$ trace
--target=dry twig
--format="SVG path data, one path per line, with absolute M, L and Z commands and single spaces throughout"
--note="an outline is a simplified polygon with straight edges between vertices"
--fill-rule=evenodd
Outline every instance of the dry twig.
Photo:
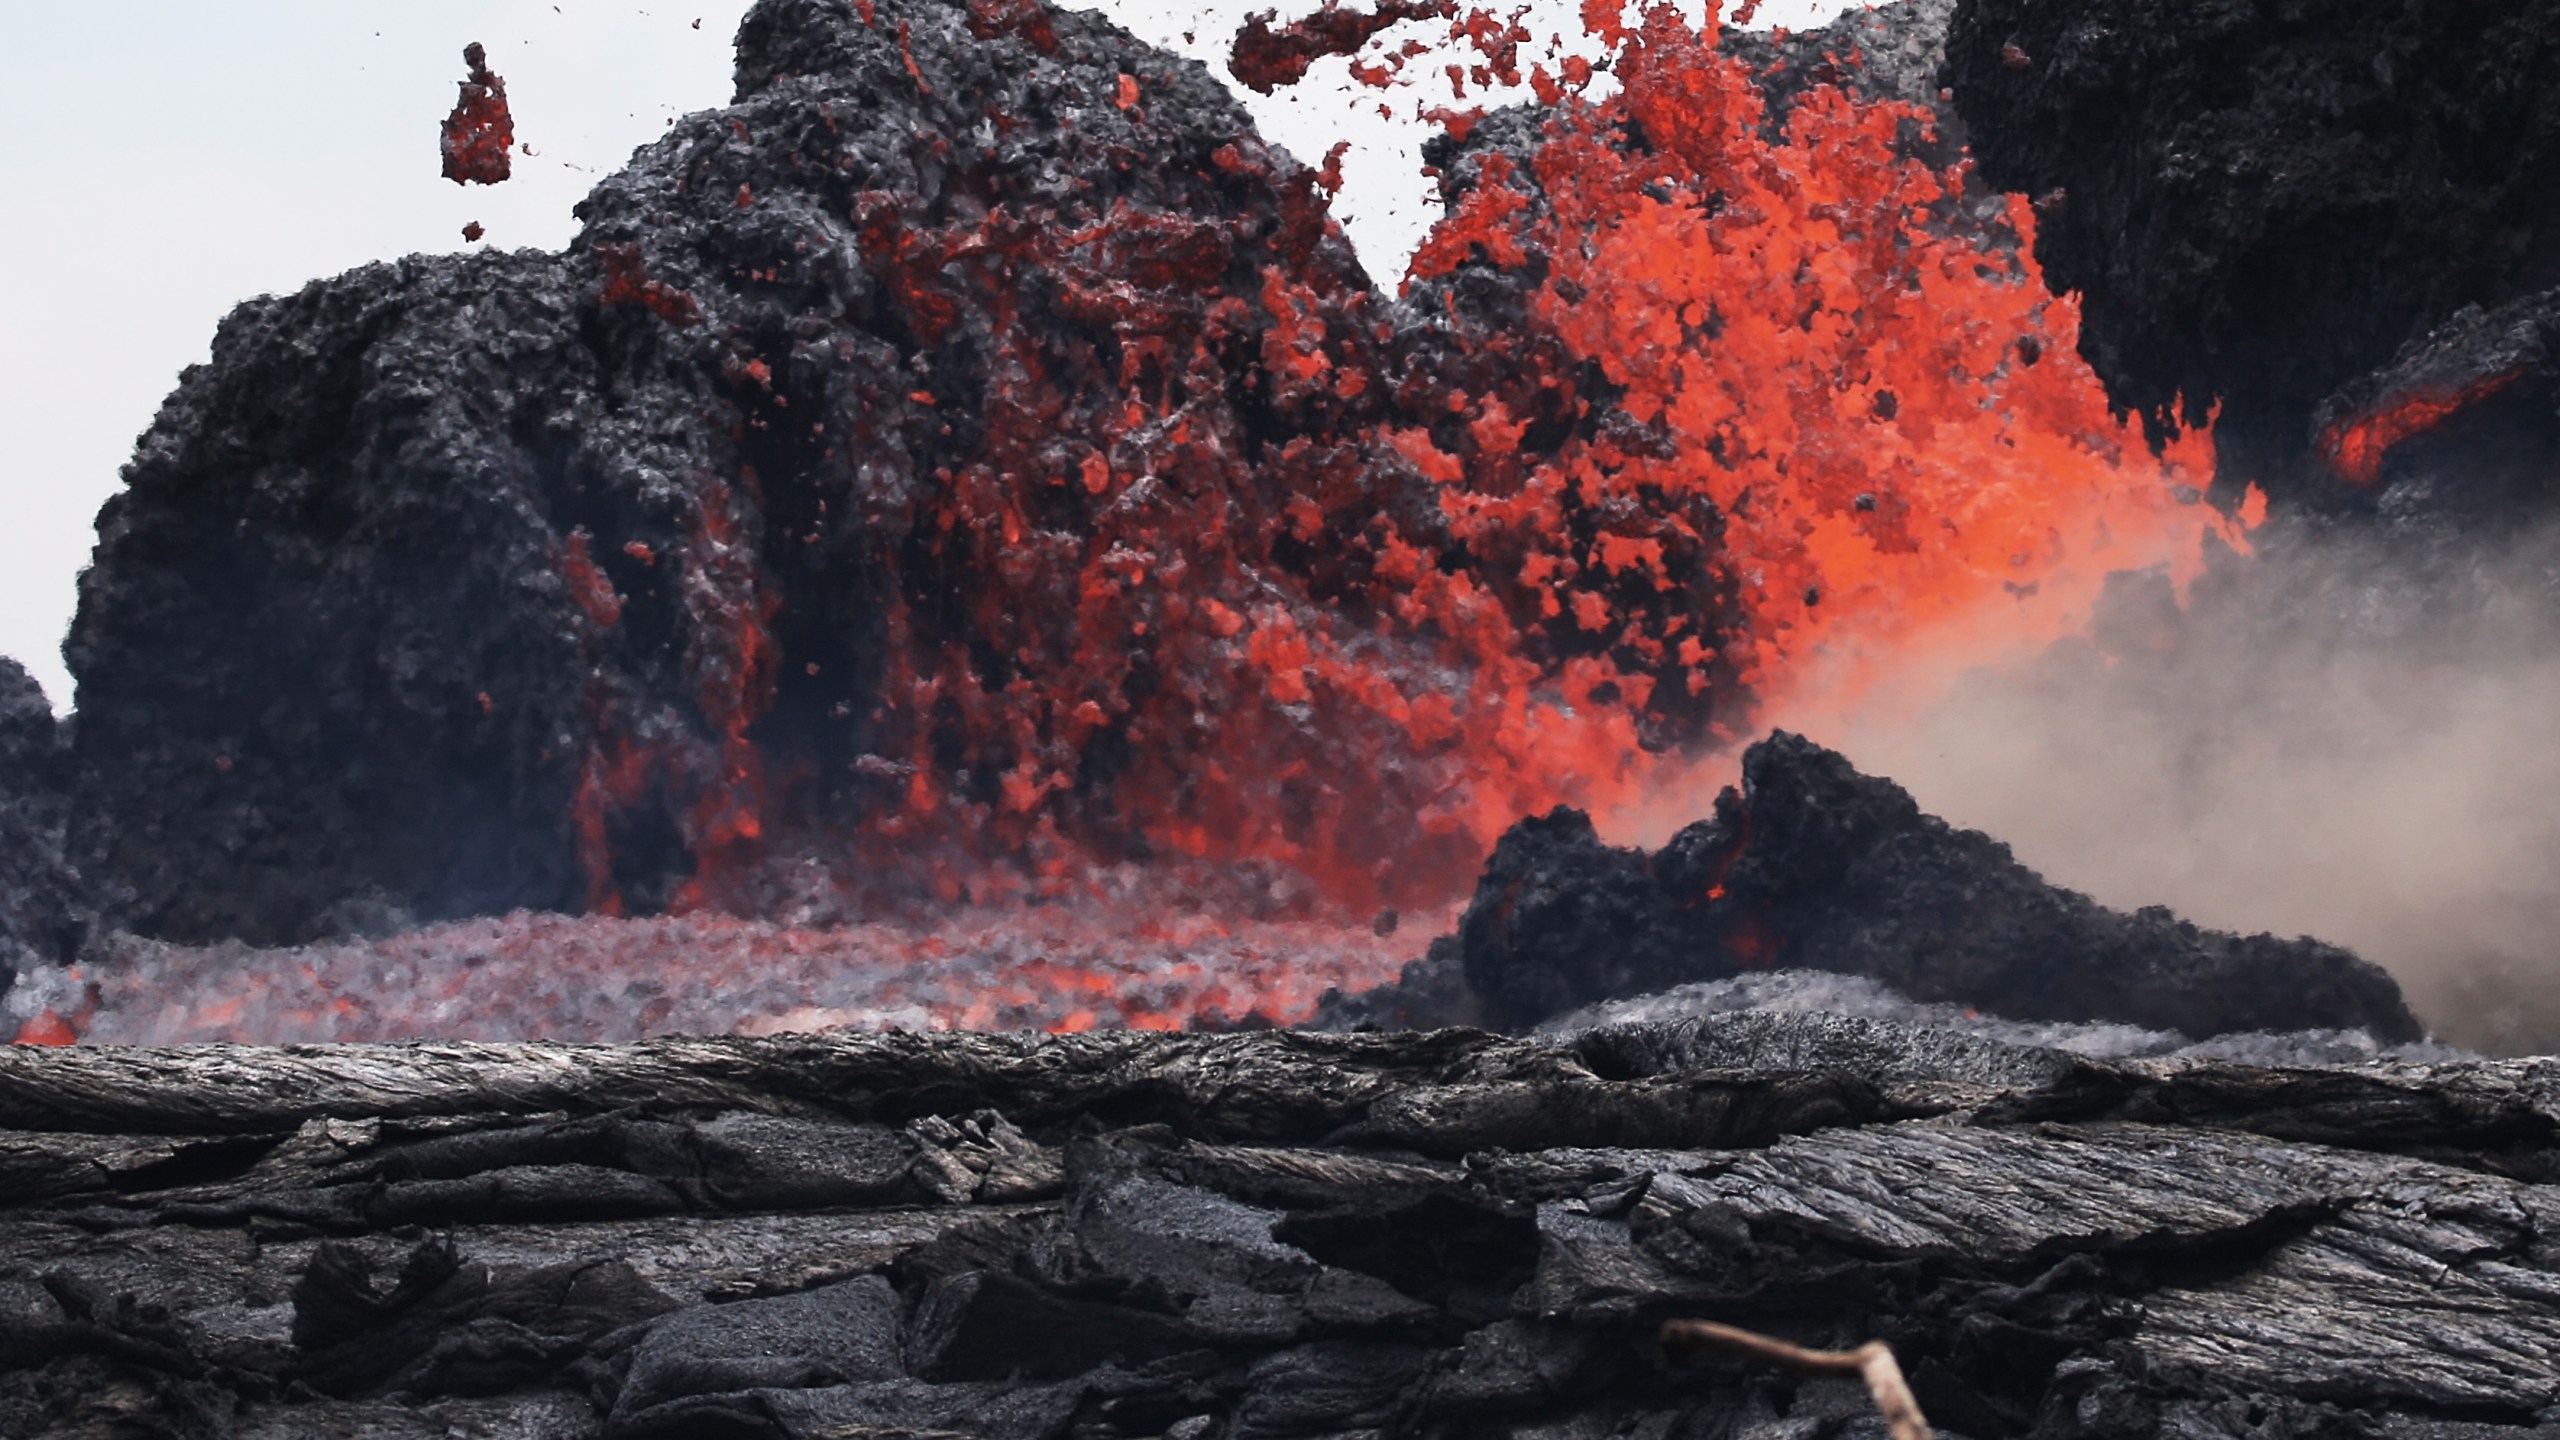
M 1732 1352 L 1802 1373 L 1825 1375 L 1855 1375 L 1863 1379 L 1894 1440 L 1932 1440 L 1932 1433 L 1888 1345 L 1876 1340 L 1849 1351 L 1811 1350 L 1740 1328 L 1699 1320 L 1666 1321 L 1659 1338 L 1667 1355 L 1679 1361 L 1709 1350 Z

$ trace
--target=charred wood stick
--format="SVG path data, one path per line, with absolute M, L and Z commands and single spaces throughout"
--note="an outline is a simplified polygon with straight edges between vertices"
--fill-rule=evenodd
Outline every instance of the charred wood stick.
M 1664 1324 L 1660 1338 L 1665 1353 L 1675 1360 L 1686 1360 L 1706 1351 L 1727 1351 L 1801 1373 L 1824 1375 L 1854 1375 L 1863 1379 L 1894 1440 L 1932 1440 L 1932 1433 L 1888 1345 L 1876 1340 L 1849 1351 L 1812 1350 L 1739 1328 L 1702 1320 L 1673 1320 Z

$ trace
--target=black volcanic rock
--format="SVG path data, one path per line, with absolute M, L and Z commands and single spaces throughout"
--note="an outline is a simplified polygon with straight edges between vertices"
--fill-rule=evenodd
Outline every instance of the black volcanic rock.
M 2113 1063 L 1887 1022 L 1761 1013 L 1590 1032 L 1563 1044 L 1481 1035 L 832 1035 L 637 1044 L 0 1049 L 0 1432 L 12 1436 L 448 1437 L 963 1436 L 1033 1440 L 1345 1435 L 1854 1437 L 1882 1434 L 1860 1387 L 1731 1364 L 1668 1366 L 1652 1340 L 1663 1319 L 1707 1316 L 1816 1346 L 1888 1341 L 1941 1435 L 2046 1440 L 2526 1440 L 2560 1395 L 2559 1279 L 2560 1077 L 2546 1061 L 2264 1069 L 2218 1062 Z M 1649 1142 L 1596 1125 L 1645 1094 L 1759 1098 L 1690 1114 Z M 872 1155 L 898 1183 L 856 1194 L 805 1188 L 802 1151 Z M 1436 1157 L 1405 1149 L 1407 1117 L 1512 1114 Z M 454 1205 L 540 1177 L 551 1203 L 493 1216 Z M 1035 1157 L 1048 1178 L 1032 1191 L 999 1184 L 1010 1158 Z M 802 1139 L 745 1154 L 736 1135 L 780 1126 Z M 611 1209 L 641 1188 L 664 1197 L 647 1213 Z
M 7 992 L 16 976 L 36 964 L 65 962 L 77 952 L 91 922 L 86 888 L 64 856 L 67 769 L 52 710 L 41 687 L 14 661 L 0 656 L 0 994 Z M 0 1035 L 16 1028 L 0 1020 Z
M 600 362 L 578 339 L 583 296 L 557 262 L 521 254 L 382 263 L 235 311 L 216 335 L 213 363 L 186 372 L 100 519 L 100 542 L 67 650 L 77 676 L 84 794 L 74 841 L 131 923 L 172 934 L 300 937 L 327 908 L 355 898 L 432 913 L 565 901 L 577 893 L 566 849 L 568 809 L 585 720 L 582 631 L 558 566 L 561 536 L 553 523 L 618 427 L 595 392 Z
M 1369 287 L 1301 165 L 1264 144 L 1217 80 L 1088 14 L 924 0 L 765 0 L 740 31 L 734 105 L 683 119 L 581 205 L 586 226 L 568 252 L 410 256 L 240 306 L 167 402 L 106 509 L 67 653 L 79 682 L 77 854 L 114 892 L 120 921 L 153 936 L 277 941 L 520 907 L 656 909 L 714 858 L 747 727 L 810 811 L 843 818 L 901 780 L 867 771 L 893 607 L 911 633 L 962 642 L 981 579 L 943 548 L 955 469 L 1071 477 L 1101 457 L 1078 437 L 1079 419 L 1134 403 L 1118 349 L 1220 334 L 1232 371 L 1147 381 L 1196 388 L 1188 422 L 1243 451 L 1334 420 L 1337 396 L 1280 394 L 1257 371 L 1267 270 L 1348 302 Z M 1030 372 L 1066 412 L 1039 418 L 1056 452 L 985 454 L 987 418 Z M 1129 227 L 1090 272 L 1010 259 L 1008 245 L 1109 223 Z M 1043 525 L 1089 527 L 1085 489 L 1060 485 Z
M 2346 382 L 2314 410 L 2313 424 L 2324 461 L 2360 464 L 2360 483 L 2382 518 L 2404 532 L 2416 521 L 2443 531 L 2463 550 L 2478 551 L 2477 534 L 2512 534 L 2520 517 L 2546 515 L 2560 487 L 2560 381 L 2560 288 L 2532 294 L 2492 308 L 2466 306 L 2402 347 L 2389 363 Z
M 2126 915 L 2047 883 L 1996 840 L 1927 815 L 1892 781 L 1859 774 L 1845 757 L 1782 730 L 1745 752 L 1742 787 L 1720 793 L 1713 817 L 1686 827 L 1656 854 L 1604 846 L 1585 815 L 1567 808 L 1520 822 L 1499 843 L 1455 936 L 1395 988 L 1339 1007 L 1333 1018 L 1444 1024 L 1459 1017 L 1513 1031 L 1592 1003 L 1760 969 L 1801 968 L 1864 975 L 1918 1001 L 1961 1004 L 2010 1019 L 2041 1021 L 2118 1021 L 2200 1037 L 2238 1032 L 2360 1027 L 2385 1040 L 2413 1040 L 2422 1033 L 2393 982 L 2381 969 L 2322 942 L 2204 931 L 2155 906 Z
M 2560 284 L 2560 88 L 2549 81 L 2550 56 L 2560 41 L 2560 5 L 2548 0 L 2337 0 L 2314 4 L 2171 4 L 2153 0 L 1960 0 L 1949 35 L 1947 75 L 1985 181 L 2038 199 L 2037 256 L 2053 288 L 2082 295 L 2083 350 L 2116 401 L 2160 425 L 2222 409 L 2215 431 L 2227 476 L 2334 501 L 2345 494 L 2312 458 L 2314 407 L 2466 305 L 2496 306 Z
M 1799 96 L 1816 85 L 1834 85 L 1861 101 L 1893 100 L 1930 109 L 1944 131 L 1955 114 L 1940 91 L 1947 33 L 1957 0 L 1901 0 L 1897 3 L 1850 7 L 1822 26 L 1792 30 L 1726 30 L 1719 47 L 1744 62 L 1758 81 L 1772 120 L 1783 120 Z M 1945 149 L 1930 152 L 1934 163 L 1952 163 L 1962 136 L 1941 134 Z

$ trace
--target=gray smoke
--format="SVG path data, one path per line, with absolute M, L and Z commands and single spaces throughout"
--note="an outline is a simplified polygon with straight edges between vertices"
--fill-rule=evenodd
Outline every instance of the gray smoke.
M 2255 559 L 2221 556 L 2181 609 L 2161 574 L 2121 574 L 2111 583 L 2091 640 L 2068 643 L 2021 667 L 1965 676 L 1944 701 L 1915 714 L 1867 715 L 1820 739 L 1908 787 L 1927 810 L 2008 841 L 2020 860 L 2115 907 L 2161 904 L 2212 928 L 2310 935 L 2348 946 L 2392 971 L 2438 1037 L 2467 1048 L 2509 1054 L 2560 1051 L 2560 531 L 2493 538 L 2422 528 L 2300 524 L 2260 535 Z

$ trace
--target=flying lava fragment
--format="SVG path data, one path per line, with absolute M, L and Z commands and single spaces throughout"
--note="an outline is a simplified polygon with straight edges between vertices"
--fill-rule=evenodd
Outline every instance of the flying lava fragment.
M 1325 56 L 1353 54 L 1378 33 L 1402 21 L 1451 17 L 1456 9 L 1451 0 L 1385 0 L 1372 12 L 1343 10 L 1336 0 L 1327 0 L 1320 12 L 1275 29 L 1276 12 L 1267 11 L 1251 16 L 1234 40 L 1228 68 L 1238 81 L 1265 95 L 1303 79 L 1314 61 Z
M 462 51 L 470 74 L 460 83 L 457 104 L 442 125 L 443 176 L 457 183 L 499 184 L 511 176 L 510 154 L 515 137 L 503 79 L 487 68 L 484 46 L 474 41 Z

